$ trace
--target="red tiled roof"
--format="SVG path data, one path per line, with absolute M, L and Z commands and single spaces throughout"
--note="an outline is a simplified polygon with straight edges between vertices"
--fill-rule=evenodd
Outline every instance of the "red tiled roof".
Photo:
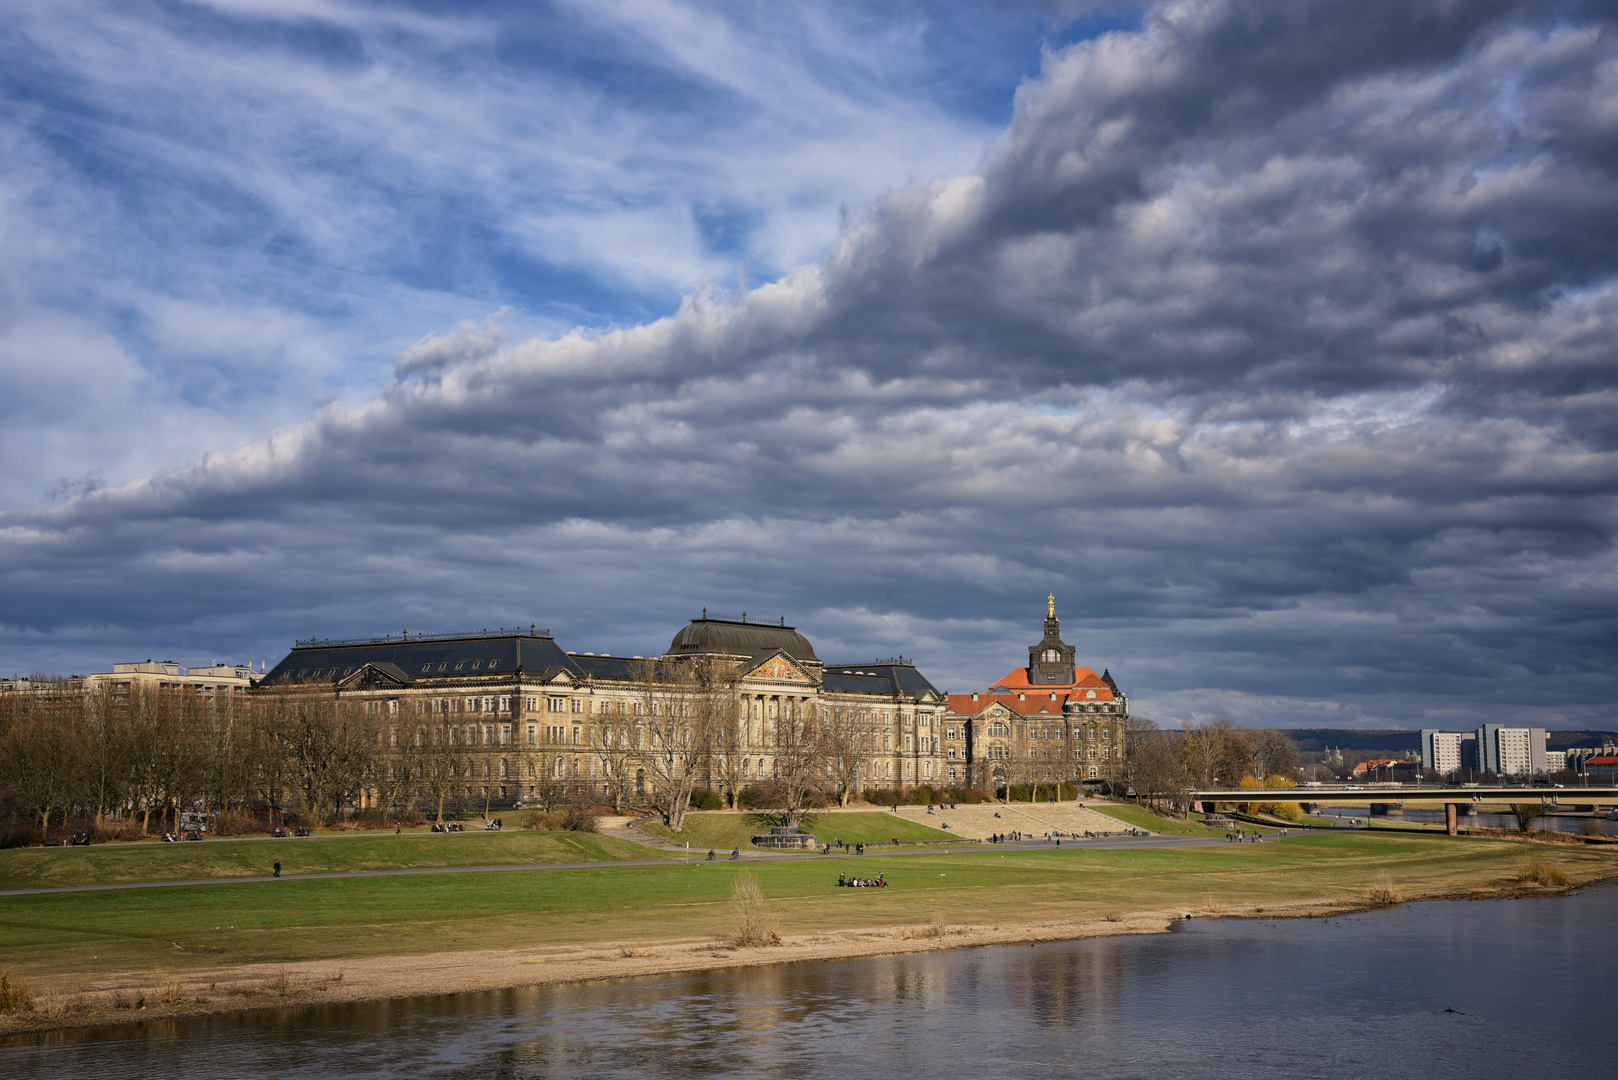
M 1108 701 L 1115 700 L 1110 687 L 1090 669 L 1082 667 L 1075 668 L 1075 681 L 1070 684 L 1031 684 L 1028 679 L 1027 668 L 1015 668 L 1001 679 L 991 685 L 991 689 L 1003 687 L 1012 691 L 1024 690 L 1047 693 L 1052 690 L 1060 691 L 1073 689 L 1096 690 L 1096 697 L 1091 699 L 1083 695 L 1085 700 Z
M 975 702 L 972 694 L 954 694 L 948 695 L 950 713 L 961 716 L 975 716 L 993 705 L 998 704 L 1019 715 L 1037 718 L 1041 716 L 1060 717 L 1062 713 L 1064 704 L 1069 700 L 1088 702 L 1092 700 L 1063 688 L 1056 690 L 1054 701 L 1051 690 L 1028 692 L 1021 700 L 1016 694 L 980 694 Z M 1110 696 L 1104 700 L 1098 696 L 1096 701 L 1110 700 Z
M 1584 759 L 1586 765 L 1618 765 L 1618 755 L 1596 755 Z
M 1390 759 L 1386 758 L 1365 761 L 1357 764 L 1352 771 L 1359 772 L 1386 765 L 1413 765 L 1414 763 L 1405 761 L 1404 759 Z

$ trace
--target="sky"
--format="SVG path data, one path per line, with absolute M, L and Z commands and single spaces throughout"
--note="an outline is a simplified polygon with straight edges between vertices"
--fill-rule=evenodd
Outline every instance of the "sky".
M 537 3 L 0 1 L 0 673 L 87 672 L 125 660 L 276 662 L 297 638 L 539 625 L 572 650 L 653 655 L 702 609 L 796 624 L 828 663 L 905 655 L 945 691 L 977 690 L 1027 660 L 1051 593 L 1081 663 L 1113 673 L 1137 713 L 1169 726 L 1221 716 L 1274 726 L 1456 727 L 1503 719 L 1553 728 L 1618 728 L 1618 277 L 1618 15 L 1609 4 L 1435 0 L 729 4 L 651 0 Z

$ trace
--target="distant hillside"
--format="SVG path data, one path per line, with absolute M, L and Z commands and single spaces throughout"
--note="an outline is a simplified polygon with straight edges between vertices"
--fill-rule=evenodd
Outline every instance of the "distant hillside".
M 1350 751 L 1419 751 L 1419 732 L 1415 730 L 1389 729 L 1376 730 L 1309 728 L 1286 730 L 1301 752 L 1320 752 L 1329 748 Z M 1598 731 L 1579 730 L 1575 731 L 1547 731 L 1547 748 L 1560 750 L 1576 746 L 1601 746 L 1604 738 L 1611 739 L 1618 737 L 1618 733 Z
M 1419 732 L 1410 730 L 1376 730 L 1311 728 L 1307 729 L 1285 729 L 1301 752 L 1320 752 L 1329 749 L 1342 749 L 1346 751 L 1378 750 L 1383 751 L 1419 751 Z

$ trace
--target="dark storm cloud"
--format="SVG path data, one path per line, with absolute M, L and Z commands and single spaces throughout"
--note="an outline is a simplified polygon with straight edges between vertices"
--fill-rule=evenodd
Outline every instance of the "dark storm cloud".
M 696 294 L 665 321 L 504 346 L 494 323 L 428 338 L 398 359 L 399 382 L 375 400 L 184 469 L 3 520 L 5 621 L 18 652 L 83 656 L 83 642 L 166 640 L 270 656 L 294 635 L 549 620 L 572 648 L 654 651 L 701 604 L 799 620 L 829 658 L 904 651 L 957 689 L 1002 674 L 1036 630 L 1040 598 L 1055 590 L 1082 656 L 1113 669 L 1147 714 L 1317 723 L 1456 722 L 1505 711 L 1556 724 L 1613 724 L 1615 263 L 1618 259 L 1618 39 L 1606 15 L 1572 5 L 1183 3 L 1154 7 L 1140 26 L 1051 54 L 978 174 L 894 193 L 820 264 L 740 295 Z

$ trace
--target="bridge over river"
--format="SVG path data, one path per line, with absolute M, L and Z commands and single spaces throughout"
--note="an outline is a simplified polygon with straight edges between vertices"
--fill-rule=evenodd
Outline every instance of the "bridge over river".
M 1204 812 L 1211 812 L 1219 802 L 1287 802 L 1310 803 L 1366 800 L 1380 802 L 1445 804 L 1447 832 L 1455 835 L 1460 807 L 1476 803 L 1539 803 L 1548 807 L 1569 804 L 1618 804 L 1618 786 L 1543 787 L 1539 786 L 1374 783 L 1281 788 L 1193 789 L 1190 794 L 1191 801 L 1203 804 Z

